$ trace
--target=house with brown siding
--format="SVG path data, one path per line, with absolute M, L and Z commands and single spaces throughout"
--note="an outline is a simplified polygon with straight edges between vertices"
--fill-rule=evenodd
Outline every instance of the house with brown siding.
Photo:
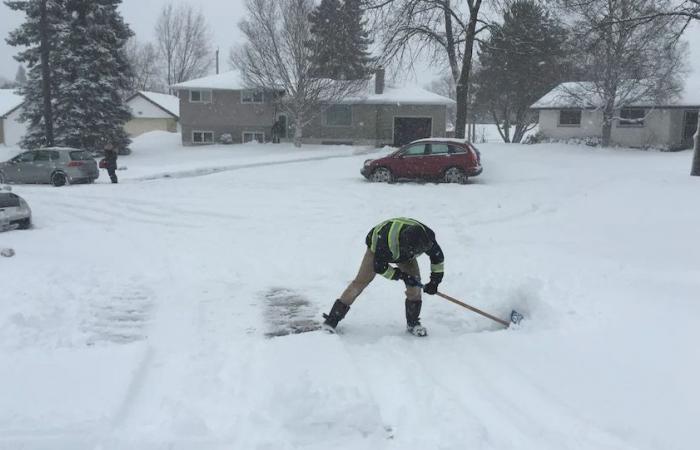
M 304 142 L 314 144 L 385 145 L 401 145 L 420 138 L 445 136 L 447 106 L 452 105 L 454 101 L 416 86 L 395 86 L 385 84 L 382 71 L 378 75 L 367 81 L 361 92 L 329 106 L 304 129 Z M 235 143 L 255 141 L 268 143 L 272 138 L 272 127 L 278 119 L 282 125 L 282 140 L 292 141 L 293 133 L 290 120 L 277 108 L 274 96 L 279 94 L 271 90 L 247 89 L 238 72 L 234 71 L 177 84 L 171 87 L 178 93 L 180 101 L 180 121 L 183 145 L 209 144 L 219 142 L 224 135 L 230 135 Z

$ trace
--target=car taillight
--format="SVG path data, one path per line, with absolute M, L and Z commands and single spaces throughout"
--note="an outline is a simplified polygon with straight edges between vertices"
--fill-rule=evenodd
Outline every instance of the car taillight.
M 67 164 L 68 167 L 79 167 L 84 165 L 84 162 L 82 161 L 72 161 Z

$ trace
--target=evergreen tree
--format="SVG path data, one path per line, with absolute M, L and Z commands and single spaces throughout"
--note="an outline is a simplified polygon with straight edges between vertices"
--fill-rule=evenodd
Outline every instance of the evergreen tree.
M 27 83 L 18 90 L 25 100 L 20 118 L 27 124 L 27 131 L 20 144 L 24 149 L 47 145 L 49 141 L 44 121 L 47 95 L 53 111 L 53 145 L 90 149 L 100 148 L 107 140 L 118 148 L 127 148 L 129 141 L 123 126 L 131 115 L 120 94 L 128 87 L 130 68 L 124 47 L 132 33 L 117 10 L 121 0 L 13 0 L 4 2 L 12 9 L 25 12 L 26 20 L 19 28 L 11 33 L 7 41 L 10 45 L 26 47 L 15 58 L 28 66 Z M 48 64 L 51 82 L 48 94 L 42 90 L 41 33 L 39 22 L 41 1 L 47 4 L 49 47 Z
M 312 50 L 312 61 L 314 65 L 314 75 L 319 77 L 354 80 L 365 78 L 370 74 L 374 60 L 371 56 L 368 49 L 372 42 L 365 28 L 366 24 L 359 0 L 322 0 L 309 17 L 312 26 L 311 30 L 313 38 L 309 44 Z
M 487 105 L 493 118 L 498 122 L 501 135 L 505 142 L 520 142 L 525 132 L 533 126 L 537 117 L 529 110 L 530 106 L 549 90 L 564 80 L 568 71 L 567 54 L 567 32 L 543 7 L 533 0 L 520 0 L 511 4 L 504 13 L 503 24 L 494 26 L 488 40 L 480 46 L 479 60 L 481 68 L 477 74 L 477 103 Z M 515 127 L 513 134 L 509 134 L 511 126 Z
M 23 85 L 27 82 L 27 78 L 26 71 L 22 65 L 21 64 L 18 68 L 15 78 L 15 82 L 17 86 L 19 86 Z
M 88 149 L 101 149 L 105 142 L 109 142 L 119 149 L 126 149 L 130 142 L 123 125 L 130 119 L 130 112 L 121 94 L 128 89 L 131 70 L 126 54 L 125 46 L 132 33 L 117 10 L 121 0 L 66 0 L 66 8 L 69 14 L 61 36 L 61 48 L 56 56 L 57 68 L 61 76 L 57 83 L 56 100 L 56 145 Z
M 52 78 L 49 88 L 45 94 L 43 87 L 43 77 L 41 59 L 42 26 L 41 15 L 42 0 L 14 0 L 4 2 L 10 9 L 23 12 L 26 17 L 25 22 L 18 28 L 10 33 L 6 41 L 11 45 L 24 48 L 14 57 L 18 62 L 26 64 L 29 69 L 26 83 L 19 87 L 18 91 L 24 98 L 23 108 L 19 118 L 27 124 L 27 131 L 19 144 L 25 148 L 34 148 L 51 144 L 51 136 L 45 123 L 45 118 L 48 114 L 50 122 L 52 118 L 51 110 L 47 112 L 45 99 L 48 95 L 48 104 L 54 104 L 53 95 L 56 89 L 56 79 Z M 43 0 L 46 6 L 46 41 L 54 44 L 46 49 L 48 53 L 48 72 L 54 73 L 54 60 L 55 52 L 51 49 L 57 47 L 59 40 L 58 36 L 65 17 L 64 0 Z

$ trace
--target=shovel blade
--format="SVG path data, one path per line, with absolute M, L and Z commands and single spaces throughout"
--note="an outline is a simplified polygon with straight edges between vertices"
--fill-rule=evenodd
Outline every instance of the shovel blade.
M 517 325 L 518 324 L 523 320 L 524 316 L 516 311 L 514 310 L 512 310 L 510 317 L 510 319 L 512 323 Z

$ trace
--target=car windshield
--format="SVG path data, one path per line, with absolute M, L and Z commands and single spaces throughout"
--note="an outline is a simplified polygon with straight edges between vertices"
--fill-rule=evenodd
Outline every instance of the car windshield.
M 19 155 L 12 159 L 13 162 L 30 162 L 34 161 L 35 156 L 33 152 L 26 152 Z
M 10 193 L 0 193 L 0 208 L 19 207 L 20 203 L 19 198 L 17 195 Z
M 71 160 L 76 161 L 83 161 L 93 159 L 90 153 L 86 151 L 71 151 L 70 154 Z

